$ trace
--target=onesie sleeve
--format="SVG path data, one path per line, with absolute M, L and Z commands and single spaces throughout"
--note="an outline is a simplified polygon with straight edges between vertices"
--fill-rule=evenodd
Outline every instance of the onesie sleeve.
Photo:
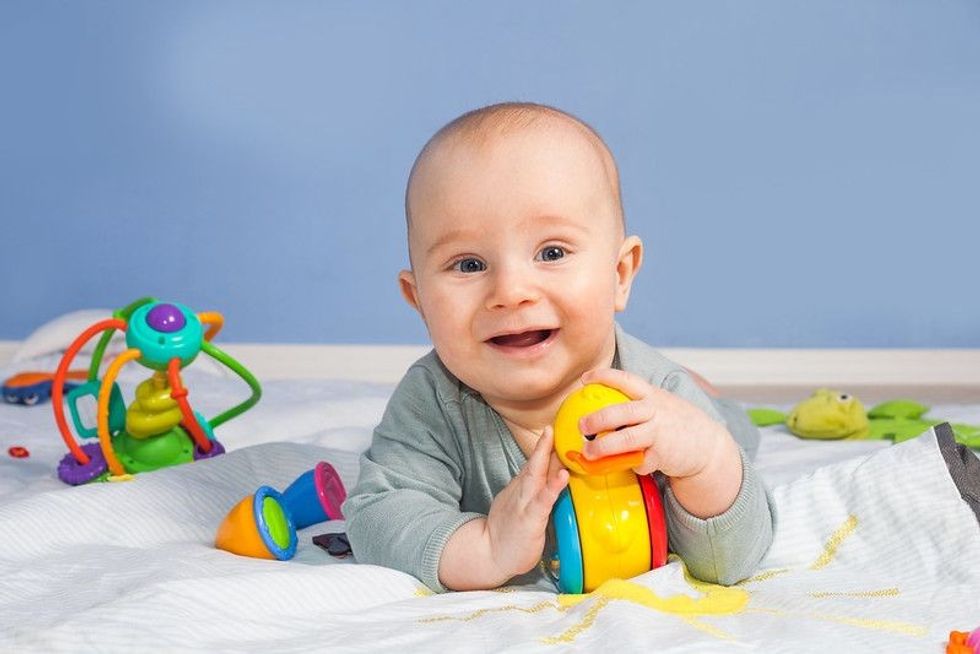
M 461 511 L 462 481 L 461 456 L 452 433 L 453 427 L 445 412 L 451 409 L 437 393 L 435 385 L 423 368 L 412 368 L 397 387 L 374 434 L 370 448 L 361 456 L 359 479 L 343 506 L 348 537 L 357 562 L 391 567 L 413 575 L 437 593 L 447 590 L 439 581 L 438 570 L 441 554 L 450 536 L 463 524 L 483 515 Z
M 752 423 L 746 411 L 738 401 L 727 398 L 711 398 L 714 404 L 735 441 L 740 445 L 748 456 L 749 461 L 754 460 L 758 451 L 761 437 L 758 427 Z
M 668 536 L 671 550 L 679 554 L 693 575 L 702 580 L 727 585 L 737 583 L 752 574 L 769 548 L 773 536 L 774 516 L 772 499 L 744 451 L 739 447 L 743 471 L 741 487 L 732 506 L 725 513 L 706 519 L 696 517 L 682 508 L 667 484 L 664 491 Z
M 667 484 L 663 485 L 670 549 L 680 556 L 694 576 L 706 581 L 728 585 L 738 582 L 753 573 L 772 542 L 774 517 L 772 500 L 760 476 L 754 468 L 746 449 L 753 451 L 758 447 L 758 430 L 735 402 L 714 400 L 706 395 L 687 372 L 682 369 L 673 372 L 664 379 L 663 387 L 689 401 L 726 426 L 738 445 L 742 467 L 742 483 L 733 505 L 722 514 L 708 519 L 699 518 L 686 511 L 676 499 Z

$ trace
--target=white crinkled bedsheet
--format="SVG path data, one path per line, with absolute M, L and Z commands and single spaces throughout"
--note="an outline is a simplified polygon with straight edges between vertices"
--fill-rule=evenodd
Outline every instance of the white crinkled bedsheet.
M 69 650 L 338 651 L 551 651 L 562 648 L 614 651 L 825 651 L 940 652 L 951 629 L 968 630 L 980 625 L 980 528 L 972 509 L 962 500 L 932 433 L 896 447 L 877 443 L 808 443 L 768 428 L 764 433 L 758 466 L 773 482 L 778 515 L 775 541 L 757 576 L 731 589 L 699 584 L 687 579 L 679 561 L 627 582 L 614 582 L 581 599 L 558 595 L 551 588 L 509 588 L 498 591 L 432 595 L 414 578 L 395 571 L 333 559 L 310 543 L 310 535 L 343 529 L 342 521 L 316 525 L 301 532 L 297 557 L 289 562 L 256 561 L 214 549 L 214 530 L 231 506 L 263 483 L 281 489 L 320 460 L 331 461 L 349 486 L 356 477 L 357 453 L 367 444 L 391 386 L 335 382 L 270 382 L 258 407 L 219 429 L 218 436 L 231 452 L 216 459 L 140 475 L 131 482 L 68 488 L 54 478 L 54 465 L 66 451 L 54 427 L 49 406 L 30 408 L 0 406 L 0 650 L 33 651 Z M 186 379 L 196 408 L 210 416 L 245 397 L 248 391 L 237 379 L 189 371 Z M 976 407 L 944 407 L 956 420 L 977 421 Z M 31 448 L 30 459 L 10 459 L 5 449 L 15 443 Z

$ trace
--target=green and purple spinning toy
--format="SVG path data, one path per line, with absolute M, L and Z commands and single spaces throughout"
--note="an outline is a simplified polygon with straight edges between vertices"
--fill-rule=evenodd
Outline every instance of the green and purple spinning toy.
M 58 429 L 70 451 L 58 465 L 58 477 L 70 485 L 128 479 L 134 474 L 216 456 L 226 451 L 214 435 L 214 429 L 252 407 L 261 397 L 261 389 L 257 380 L 245 367 L 210 342 L 223 326 L 223 316 L 216 312 L 196 313 L 183 304 L 162 302 L 148 296 L 114 312 L 112 317 L 93 324 L 72 342 L 59 364 L 52 387 L 52 404 Z M 192 409 L 180 373 L 202 352 L 231 369 L 247 383 L 252 392 L 250 398 L 209 420 Z M 86 382 L 63 395 L 71 362 L 86 343 L 101 332 L 101 338 L 94 350 Z M 132 360 L 154 371 L 152 376 L 138 385 L 135 399 L 127 408 L 116 380 L 124 365 Z M 99 369 L 107 347 L 115 329 L 124 332 L 127 348 L 110 363 L 103 378 L 99 379 Z M 96 400 L 96 427 L 86 426 L 81 419 L 78 404 L 84 397 Z M 98 440 L 81 446 L 74 438 L 66 420 L 64 406 L 66 402 L 76 430 L 82 438 Z

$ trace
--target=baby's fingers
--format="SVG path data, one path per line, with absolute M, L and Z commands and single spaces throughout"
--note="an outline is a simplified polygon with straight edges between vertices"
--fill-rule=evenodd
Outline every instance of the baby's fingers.
M 595 383 L 602 384 L 616 389 L 635 400 L 646 398 L 652 394 L 653 385 L 638 375 L 621 370 L 610 368 L 597 368 L 586 372 L 582 375 L 581 380 L 583 384 Z
M 548 491 L 553 497 L 551 504 L 568 482 L 568 472 L 561 462 L 556 453 L 552 452 L 549 462 L 547 484 Z
M 652 421 L 655 417 L 656 409 L 654 402 L 648 398 L 641 400 L 636 400 L 607 406 L 597 410 L 581 418 L 579 422 L 579 428 L 583 434 L 598 434 Z
M 542 519 L 547 519 L 559 494 L 568 482 L 568 472 L 562 465 L 556 454 L 551 452 L 547 469 L 547 477 L 543 479 L 535 494 L 531 503 L 532 510 Z
M 548 472 L 550 456 L 553 451 L 553 429 L 549 426 L 544 429 L 541 436 L 538 440 L 526 464 L 525 469 L 529 476 L 541 478 L 546 476 Z
M 618 431 L 608 433 L 585 444 L 583 448 L 583 454 L 588 459 L 596 459 L 621 453 L 645 450 L 653 445 L 653 436 L 649 431 L 636 427 L 629 427 Z

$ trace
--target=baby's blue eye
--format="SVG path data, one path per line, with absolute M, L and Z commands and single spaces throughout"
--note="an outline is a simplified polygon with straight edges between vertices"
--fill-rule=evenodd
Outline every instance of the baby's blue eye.
M 565 257 L 565 252 L 564 248 L 557 246 L 547 246 L 540 251 L 539 256 L 540 260 L 545 261 L 555 261 Z
M 483 271 L 486 267 L 485 263 L 475 258 L 465 258 L 458 261 L 453 265 L 455 269 L 463 273 L 474 273 Z

